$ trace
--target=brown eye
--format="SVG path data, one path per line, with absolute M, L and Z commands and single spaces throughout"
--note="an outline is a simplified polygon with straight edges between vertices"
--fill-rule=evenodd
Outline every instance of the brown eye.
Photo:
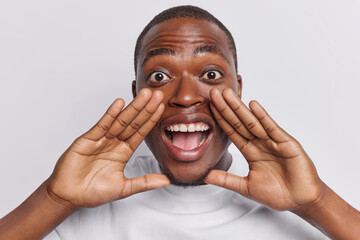
M 201 78 L 208 80 L 216 80 L 222 77 L 222 74 L 219 72 L 215 70 L 211 70 L 211 71 L 206 72 Z
M 171 79 L 168 76 L 162 72 L 155 72 L 151 74 L 148 79 L 149 79 L 149 81 L 155 82 L 159 82 Z

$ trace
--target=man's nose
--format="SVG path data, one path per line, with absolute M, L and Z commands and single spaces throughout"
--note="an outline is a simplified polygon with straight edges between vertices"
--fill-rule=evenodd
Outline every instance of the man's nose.
M 198 81 L 189 76 L 185 77 L 183 77 L 178 81 L 177 90 L 176 88 L 175 93 L 169 100 L 169 105 L 173 107 L 183 107 L 187 108 L 189 107 L 203 104 L 205 101 L 205 99 L 201 92 L 199 88 L 200 87 Z

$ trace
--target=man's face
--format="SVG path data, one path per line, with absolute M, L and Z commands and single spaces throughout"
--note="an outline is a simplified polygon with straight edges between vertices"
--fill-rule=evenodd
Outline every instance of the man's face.
M 231 158 L 227 151 L 229 140 L 217 124 L 210 110 L 210 101 L 209 93 L 212 88 L 224 89 L 230 87 L 240 94 L 241 86 L 241 78 L 236 73 L 233 56 L 229 48 L 226 34 L 214 24 L 201 20 L 180 18 L 167 21 L 154 26 L 144 37 L 138 59 L 136 86 L 136 93 L 134 85 L 134 95 L 144 88 L 149 88 L 153 90 L 161 90 L 164 95 L 165 112 L 157 124 L 145 140 L 148 146 L 159 163 L 163 172 L 171 177 L 172 181 L 191 185 L 200 183 L 211 169 L 218 169 L 227 170 L 231 163 Z

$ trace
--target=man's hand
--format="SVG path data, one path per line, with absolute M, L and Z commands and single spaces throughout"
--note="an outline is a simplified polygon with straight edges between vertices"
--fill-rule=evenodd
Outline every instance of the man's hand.
M 126 164 L 135 150 L 158 121 L 164 112 L 163 95 L 161 91 L 152 91 L 144 88 L 133 101 L 122 111 L 125 102 L 121 99 L 116 99 L 104 115 L 94 127 L 74 141 L 60 158 L 51 176 L 17 208 L 0 220 L 0 239 L 41 239 L 75 211 L 79 207 L 94 207 L 116 199 L 124 198 L 139 192 L 167 186 L 171 183 L 166 176 L 161 174 L 150 174 L 129 179 L 124 176 L 124 169 Z
M 133 153 L 138 146 L 155 125 L 163 113 L 165 107 L 162 103 L 163 95 L 161 91 L 154 91 L 153 93 L 148 89 L 143 89 L 133 101 L 122 111 L 125 102 L 121 99 L 115 100 L 104 115 L 95 126 L 86 133 L 78 138 L 74 142 L 65 152 L 60 158 L 53 173 L 47 182 L 47 189 L 51 198 L 69 207 L 94 207 L 110 201 L 123 198 L 139 192 L 168 186 L 170 183 L 167 177 L 161 174 L 151 174 L 129 179 L 124 176 L 124 168 Z
M 321 181 L 311 160 L 297 141 L 277 125 L 257 101 L 251 101 L 248 109 L 231 88 L 224 89 L 222 93 L 215 88 L 209 93 L 212 101 L 210 106 L 214 116 L 220 126 L 241 152 L 249 164 L 249 171 L 248 176 L 244 177 L 237 176 L 220 170 L 212 170 L 204 182 L 216 185 L 238 192 L 244 196 L 277 210 L 289 210 L 298 215 L 316 227 L 332 239 L 360 239 L 360 213 L 340 197 Z
M 212 101 L 211 109 L 215 118 L 220 126 L 241 152 L 249 164 L 249 173 L 247 177 L 241 177 L 219 170 L 214 170 L 210 173 L 205 181 L 208 183 L 224 187 L 237 192 L 248 198 L 252 199 L 276 210 L 294 210 L 304 205 L 309 204 L 321 198 L 324 185 L 320 179 L 312 162 L 299 143 L 276 124 L 262 107 L 255 101 L 249 102 L 250 109 L 249 110 L 234 92 L 234 91 L 228 88 L 221 92 L 215 88 L 211 90 L 210 95 Z

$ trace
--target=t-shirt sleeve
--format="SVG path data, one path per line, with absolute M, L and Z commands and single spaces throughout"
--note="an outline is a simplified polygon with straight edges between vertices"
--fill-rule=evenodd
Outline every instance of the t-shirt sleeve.
M 56 229 L 54 230 L 48 234 L 45 238 L 42 239 L 46 240 L 62 240 L 62 239 L 59 234 L 56 230 Z
M 43 239 L 48 240 L 70 240 L 77 239 L 77 233 L 79 226 L 80 219 L 79 218 L 79 214 L 81 210 L 78 210 L 78 211 L 74 213 L 66 219 Z
M 332 240 L 329 238 L 325 235 L 319 230 L 315 228 L 316 234 L 316 240 Z

